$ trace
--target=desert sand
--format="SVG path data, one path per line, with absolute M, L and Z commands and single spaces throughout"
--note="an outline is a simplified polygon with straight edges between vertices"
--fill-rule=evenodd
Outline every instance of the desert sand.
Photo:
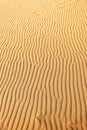
M 87 1 L 85 0 L 0 0 L 0 130 L 87 130 Z

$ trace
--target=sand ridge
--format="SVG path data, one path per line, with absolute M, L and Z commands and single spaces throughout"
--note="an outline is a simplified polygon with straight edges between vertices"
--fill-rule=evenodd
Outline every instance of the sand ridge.
M 37 0 L 20 0 L 10 1 L 12 0 L 4 1 L 0 0 L 1 6 L 2 6 L 0 14 L 0 130 L 87 130 L 87 77 L 87 23 L 87 7 L 86 0 L 81 0 L 77 1 L 75 0 Z

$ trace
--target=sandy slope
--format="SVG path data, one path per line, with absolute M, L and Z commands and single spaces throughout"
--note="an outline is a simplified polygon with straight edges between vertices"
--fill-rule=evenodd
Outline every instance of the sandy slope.
M 86 0 L 22 0 L 0 0 L 0 130 L 87 130 L 87 11 Z

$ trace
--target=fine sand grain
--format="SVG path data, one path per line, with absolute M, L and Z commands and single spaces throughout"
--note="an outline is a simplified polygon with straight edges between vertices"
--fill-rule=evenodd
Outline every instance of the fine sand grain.
M 87 0 L 0 0 L 0 130 L 87 130 Z

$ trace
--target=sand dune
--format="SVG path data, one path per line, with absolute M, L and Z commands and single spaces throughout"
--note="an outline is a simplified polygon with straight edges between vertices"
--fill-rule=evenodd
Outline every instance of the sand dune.
M 43 0 L 12 0 L 0 0 L 0 130 L 87 130 L 87 0 Z

